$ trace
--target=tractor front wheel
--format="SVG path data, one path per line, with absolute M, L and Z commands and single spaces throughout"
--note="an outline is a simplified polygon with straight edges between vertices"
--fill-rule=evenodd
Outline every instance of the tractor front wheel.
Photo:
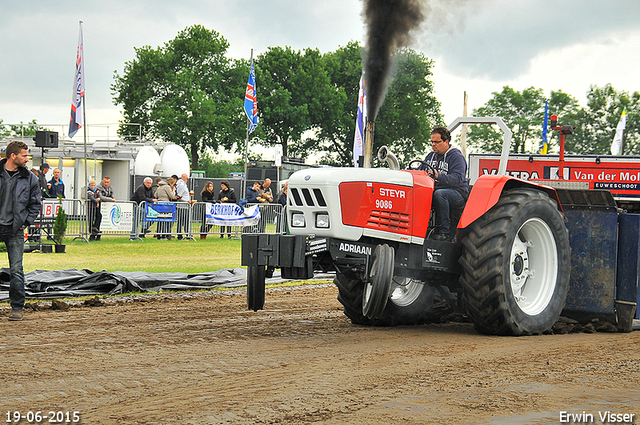
M 374 326 L 416 325 L 424 323 L 432 308 L 436 289 L 421 281 L 409 278 L 394 276 L 394 249 L 384 244 L 377 246 L 372 257 L 372 264 L 369 276 L 369 282 L 363 282 L 357 274 L 350 272 L 344 273 L 338 272 L 334 281 L 339 290 L 338 301 L 343 305 L 345 315 L 355 324 Z
M 371 258 L 372 263 L 369 275 L 369 280 L 365 284 L 363 296 L 362 309 L 363 315 L 371 319 L 378 319 L 382 314 L 387 304 L 390 294 L 392 281 L 394 273 L 394 249 L 386 244 L 377 245 Z

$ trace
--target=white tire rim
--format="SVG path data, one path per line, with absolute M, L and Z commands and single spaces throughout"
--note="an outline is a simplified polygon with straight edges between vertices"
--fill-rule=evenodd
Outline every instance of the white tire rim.
M 513 296 L 519 308 L 526 314 L 534 316 L 545 310 L 551 300 L 555 290 L 558 271 L 558 257 L 557 248 L 554 236 L 547 223 L 538 218 L 531 218 L 524 223 L 517 232 L 511 251 L 509 270 L 510 283 Z

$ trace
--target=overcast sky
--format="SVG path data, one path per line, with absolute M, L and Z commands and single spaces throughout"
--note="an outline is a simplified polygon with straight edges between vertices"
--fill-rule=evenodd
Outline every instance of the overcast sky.
M 79 21 L 83 21 L 85 59 L 87 120 L 90 138 L 115 137 L 117 126 L 101 127 L 96 125 L 117 122 L 121 117 L 119 108 L 113 105 L 110 89 L 114 71 L 122 73 L 125 62 L 134 59 L 134 48 L 146 45 L 157 47 L 174 38 L 180 30 L 196 23 L 217 31 L 230 42 L 229 57 L 248 59 L 252 48 L 256 56 L 271 46 L 290 46 L 295 49 L 316 48 L 323 52 L 332 51 L 354 39 L 364 44 L 364 29 L 361 0 L 276 0 L 260 1 L 230 0 L 137 0 L 131 1 L 3 0 L 0 18 L 0 117 L 5 123 L 27 122 L 33 119 L 67 133 L 74 74 Z M 464 90 L 469 94 L 469 112 L 483 105 L 493 93 L 508 85 L 519 91 L 531 86 L 544 89 L 546 95 L 558 89 L 575 96 L 584 107 L 589 86 L 611 83 L 617 90 L 640 91 L 640 1 L 562 0 L 426 0 L 426 20 L 414 35 L 412 47 L 435 59 L 434 76 L 436 93 L 447 123 L 462 114 Z

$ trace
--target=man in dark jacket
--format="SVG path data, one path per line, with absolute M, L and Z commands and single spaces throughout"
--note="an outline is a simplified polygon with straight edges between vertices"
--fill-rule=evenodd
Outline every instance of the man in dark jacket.
M 55 168 L 53 172 L 53 177 L 48 183 L 49 189 L 48 189 L 50 197 L 55 198 L 61 196 L 64 200 L 65 196 L 65 187 L 64 182 L 60 179 L 61 174 L 61 170 L 59 168 Z
M 259 181 L 255 181 L 251 187 L 247 188 L 245 196 L 249 204 L 260 203 L 266 202 L 261 197 L 261 184 Z
M 450 226 L 450 218 L 451 210 L 460 208 L 464 206 L 469 193 L 469 188 L 467 176 L 467 165 L 464 157 L 459 149 L 450 147 L 451 134 L 446 127 L 435 127 L 431 134 L 431 142 L 433 151 L 426 156 L 425 163 L 430 166 L 426 169 L 435 180 L 435 188 L 432 201 L 436 216 L 436 232 L 433 239 L 442 240 L 450 240 L 452 236 Z
M 6 149 L 6 158 L 0 161 L 0 241 L 5 243 L 7 250 L 10 267 L 10 289 L 9 293 L 12 310 L 8 319 L 14 321 L 22 320 L 25 301 L 25 284 L 23 268 L 24 234 L 23 229 L 35 221 L 41 209 L 41 196 L 38 178 L 25 167 L 28 160 L 28 147 L 25 143 L 18 141 L 10 142 Z
M 131 239 L 135 238 L 137 231 L 138 223 L 141 222 L 141 230 L 140 237 L 144 239 L 146 232 L 147 234 L 152 223 L 145 220 L 145 209 L 141 209 L 139 206 L 140 202 L 153 203 L 157 202 L 152 186 L 153 182 L 152 178 L 146 177 L 143 181 L 136 189 L 131 198 L 134 203 L 134 216 L 133 220 L 134 224 L 132 230 Z
M 41 192 L 41 198 L 50 198 L 51 196 L 50 191 L 51 185 L 47 182 L 46 178 L 46 174 L 50 168 L 49 163 L 43 162 L 40 167 L 40 172 L 38 176 L 39 185 Z
M 104 176 L 100 184 L 98 184 L 97 189 L 100 195 L 100 197 L 103 201 L 112 202 L 116 202 L 114 195 L 113 190 L 110 185 L 112 179 L 108 176 Z

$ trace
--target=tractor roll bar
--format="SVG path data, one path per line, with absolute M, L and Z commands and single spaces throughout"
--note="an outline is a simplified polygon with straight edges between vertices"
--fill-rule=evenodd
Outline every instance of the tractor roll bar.
M 509 154 L 512 135 L 512 131 L 508 128 L 502 119 L 498 117 L 457 117 L 448 127 L 449 131 L 452 132 L 459 126 L 463 124 L 497 124 L 503 132 L 503 144 L 498 173 L 500 175 L 506 175 L 506 171 Z

